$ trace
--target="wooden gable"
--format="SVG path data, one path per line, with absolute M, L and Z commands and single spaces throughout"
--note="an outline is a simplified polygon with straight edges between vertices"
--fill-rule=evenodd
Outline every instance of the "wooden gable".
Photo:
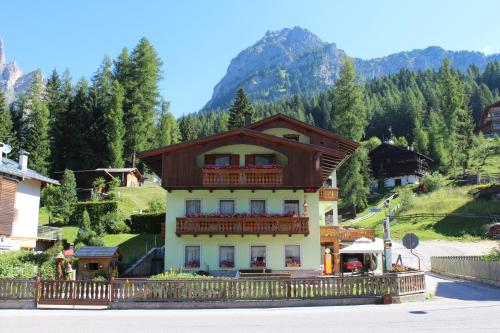
M 13 226 L 16 216 L 15 202 L 16 198 L 17 185 L 17 181 L 5 178 L 0 178 L 0 235 L 11 235 Z

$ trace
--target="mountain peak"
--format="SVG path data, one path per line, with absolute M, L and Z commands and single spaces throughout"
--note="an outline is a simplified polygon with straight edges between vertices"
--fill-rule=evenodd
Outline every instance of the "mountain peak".
M 5 54 L 3 46 L 3 40 L 1 36 L 0 37 L 0 75 L 5 64 Z

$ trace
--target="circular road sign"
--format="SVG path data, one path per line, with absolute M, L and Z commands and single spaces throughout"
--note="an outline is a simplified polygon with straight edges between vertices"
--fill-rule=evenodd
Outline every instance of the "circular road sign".
M 402 241 L 404 246 L 408 249 L 414 249 L 418 246 L 419 242 L 419 238 L 413 233 L 407 233 L 409 234 L 405 234 Z

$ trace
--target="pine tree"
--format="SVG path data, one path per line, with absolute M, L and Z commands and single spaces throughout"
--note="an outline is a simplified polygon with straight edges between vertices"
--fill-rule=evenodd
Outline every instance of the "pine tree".
M 444 120 L 440 112 L 435 110 L 431 110 L 429 117 L 428 137 L 429 141 L 429 153 L 441 170 L 446 170 L 449 164 L 450 160 L 449 151 L 446 145 L 446 125 Z
M 90 220 L 90 217 L 87 210 L 84 210 L 79 225 L 80 225 L 80 229 L 75 240 L 75 245 L 78 246 L 84 245 L 91 246 L 103 246 L 104 244 L 102 240 L 102 236 L 98 231 L 94 230 Z
M 35 75 L 32 83 L 27 92 L 21 95 L 13 106 L 13 111 L 15 115 L 15 119 L 17 139 L 19 146 L 30 154 L 28 162 L 28 167 L 44 174 L 48 173 L 50 151 L 49 132 L 49 112 L 45 100 L 45 89 L 42 76 L 39 71 Z
M 474 128 L 475 128 L 470 110 L 466 109 L 458 109 L 457 114 L 457 144 L 456 155 L 457 155 L 455 159 L 458 165 L 462 168 L 462 173 L 464 177 L 468 168 L 471 157 L 471 152 L 473 148 L 474 144 L 475 135 L 474 134 Z
M 7 106 L 5 98 L 3 93 L 0 89 L 0 142 L 8 144 L 12 144 L 13 142 L 12 124 L 12 120 L 10 111 Z
M 118 81 L 113 79 L 111 67 L 112 63 L 110 57 L 105 57 L 101 66 L 94 76 L 91 89 L 94 124 L 94 136 L 98 141 L 95 146 L 102 148 L 97 151 L 96 161 L 104 167 L 123 167 L 123 139 L 125 132 L 123 122 L 123 98 L 124 92 Z
M 347 138 L 355 141 L 359 141 L 363 138 L 367 122 L 365 106 L 363 102 L 363 89 L 357 80 L 354 66 L 348 58 L 344 56 L 344 65 L 337 82 L 334 87 L 335 100 L 334 101 L 334 109 L 336 113 L 336 117 L 335 121 L 337 133 Z M 353 215 L 356 216 L 357 209 L 363 209 L 367 204 L 367 200 L 369 192 L 369 169 L 368 156 L 365 149 L 359 148 L 347 161 L 339 171 L 340 175 L 341 193 L 345 206 L 349 208 Z
M 132 52 L 127 58 L 127 50 L 124 48 L 120 57 L 115 63 L 115 76 L 124 90 L 124 101 L 123 105 L 124 117 L 124 122 L 126 130 L 124 140 L 125 144 L 124 151 L 124 157 L 129 162 L 134 159 L 135 152 L 149 148 L 154 144 L 155 139 L 153 123 L 155 110 L 159 103 L 159 90 L 158 83 L 161 78 L 160 70 L 162 62 L 151 43 L 146 38 L 142 38 Z
M 242 87 L 237 92 L 235 99 L 232 105 L 229 109 L 229 117 L 228 126 L 229 130 L 244 127 L 245 123 L 245 115 L 253 116 L 253 107 L 246 95 Z
M 64 223 L 69 223 L 70 219 L 73 214 L 77 201 L 76 184 L 76 180 L 73 171 L 66 169 L 64 172 L 60 187 L 59 188 L 59 193 L 57 201 L 58 203 L 58 207 L 55 215 L 56 215 L 62 219 Z
M 192 115 L 188 115 L 182 117 L 179 122 L 179 127 L 181 139 L 184 142 L 196 139 L 197 135 L 196 134 L 195 128 L 194 119 Z
M 170 113 L 169 108 L 169 103 L 166 101 L 162 101 L 161 105 L 161 109 L 159 115 L 157 131 L 157 135 L 156 146 L 159 147 L 166 146 L 172 144 L 178 143 L 180 139 L 180 133 L 178 125 L 176 120 L 172 113 Z

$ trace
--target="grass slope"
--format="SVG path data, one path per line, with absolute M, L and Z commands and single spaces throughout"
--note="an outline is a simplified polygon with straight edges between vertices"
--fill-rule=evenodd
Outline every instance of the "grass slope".
M 132 214 L 141 210 L 144 210 L 148 208 L 148 203 L 153 200 L 158 200 L 165 203 L 166 192 L 163 188 L 157 185 L 152 184 L 148 184 L 143 187 L 133 188 L 118 188 L 119 205 L 119 209 L 125 216 L 127 218 Z
M 408 220 L 401 220 L 391 225 L 391 231 L 393 239 L 401 239 L 404 234 L 410 232 L 414 232 L 423 240 L 439 239 L 458 240 L 478 240 L 484 232 L 484 226 L 490 222 L 490 219 L 480 218 L 437 217 L 433 218 L 416 218 Z M 470 193 L 476 186 L 465 186 L 460 188 L 452 187 L 447 187 L 428 194 L 421 194 L 416 196 L 412 207 L 400 214 L 433 213 L 440 213 L 444 214 L 455 213 L 464 213 L 481 215 L 494 214 L 500 214 L 500 202 L 487 199 L 476 198 Z M 375 228 L 378 236 L 382 236 L 382 221 L 385 214 L 379 213 L 364 221 L 360 222 L 355 226 L 370 228 Z M 397 198 L 392 204 L 397 205 Z

